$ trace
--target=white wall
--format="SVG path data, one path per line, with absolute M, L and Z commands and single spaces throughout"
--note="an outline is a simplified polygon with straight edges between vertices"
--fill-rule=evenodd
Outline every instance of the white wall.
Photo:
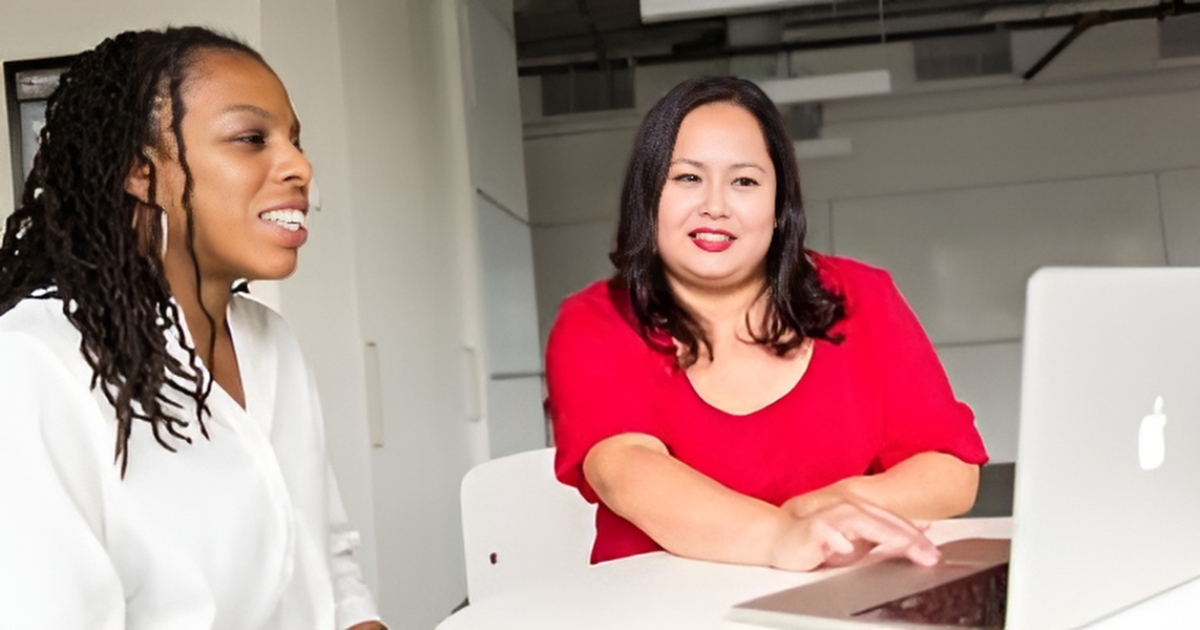
M 336 4 L 342 59 L 347 155 L 354 250 L 341 253 L 354 258 L 362 336 L 378 347 L 384 446 L 373 450 L 372 467 L 379 584 L 383 609 L 391 622 L 398 627 L 428 628 L 436 624 L 466 595 L 459 522 L 458 486 L 463 473 L 485 453 L 483 426 L 468 421 L 465 400 L 471 388 L 462 358 L 464 340 L 476 324 L 465 306 L 475 272 L 463 251 L 473 228 L 460 55 L 458 5 L 450 0 L 417 0 L 383 3 L 366 0 L 345 0 Z
M 517 84 L 516 47 L 511 0 L 467 0 L 464 5 L 464 55 L 473 189 L 483 328 L 484 414 L 491 458 L 542 447 L 548 442 L 542 406 L 542 369 L 534 280 L 532 243 L 525 180 L 525 163 L 521 146 L 521 104 Z
M 911 70 L 911 43 L 792 54 L 791 67 L 817 73 L 888 67 L 893 72 L 894 95 L 825 103 L 823 137 L 851 140 L 851 155 L 800 162 L 814 248 L 860 258 L 890 269 L 934 339 L 961 398 L 972 404 L 995 461 L 1012 461 L 1016 455 L 1016 425 L 1025 280 L 1034 267 L 1049 264 L 1193 264 L 1200 259 L 1200 188 L 1195 183 L 1200 160 L 1200 126 L 1188 123 L 1200 109 L 1200 66 L 1157 67 L 1153 19 L 1092 29 L 1030 85 L 1012 76 L 918 85 Z M 535 258 L 543 340 L 561 298 L 610 271 L 602 255 L 611 248 L 621 178 L 633 131 L 628 128 L 598 130 L 594 115 L 583 125 L 565 118 L 557 135 L 547 135 L 548 119 L 528 122 L 526 143 L 531 217 L 535 220 Z M 1054 33 L 1019 33 L 1014 43 L 1022 59 L 1036 56 L 1054 42 Z M 667 88 L 641 76 L 637 88 L 659 95 Z M 680 77 L 668 68 L 654 67 L 654 75 L 672 81 Z M 639 108 L 654 100 L 637 95 Z M 611 118 L 628 120 L 622 111 Z

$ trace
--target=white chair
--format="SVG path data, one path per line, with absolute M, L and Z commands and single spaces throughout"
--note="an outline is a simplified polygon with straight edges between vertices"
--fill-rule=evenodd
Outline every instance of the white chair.
M 545 448 L 495 459 L 477 465 L 465 475 L 461 488 L 462 518 L 469 602 L 475 603 L 495 593 L 519 584 L 587 569 L 595 530 L 594 519 L 595 507 L 584 500 L 577 491 L 558 482 L 553 470 L 554 448 Z

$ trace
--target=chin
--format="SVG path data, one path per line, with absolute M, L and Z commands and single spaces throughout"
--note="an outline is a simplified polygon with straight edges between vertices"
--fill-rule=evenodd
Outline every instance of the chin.
M 283 280 L 293 275 L 297 268 L 297 262 L 294 258 L 290 261 L 281 261 L 277 264 L 266 266 L 265 265 L 257 269 L 253 277 L 254 280 L 261 280 L 276 281 Z

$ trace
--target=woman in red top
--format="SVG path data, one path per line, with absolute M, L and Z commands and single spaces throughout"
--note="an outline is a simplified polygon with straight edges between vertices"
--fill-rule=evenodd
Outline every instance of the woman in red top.
M 974 503 L 980 465 L 987 457 L 969 408 L 956 400 L 931 344 L 886 272 L 852 261 L 804 250 L 805 221 L 792 143 L 777 109 L 753 82 L 732 78 L 695 78 L 678 85 L 649 112 L 638 133 L 624 186 L 613 277 L 565 300 L 548 342 L 547 369 L 559 478 L 599 505 L 593 563 L 660 549 L 692 558 L 802 570 L 852 562 L 873 548 L 927 565 L 940 558 L 918 523 L 963 513 Z

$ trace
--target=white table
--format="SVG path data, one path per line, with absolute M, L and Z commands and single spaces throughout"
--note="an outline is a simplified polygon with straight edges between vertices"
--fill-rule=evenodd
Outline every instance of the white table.
M 440 624 L 437 630 L 482 630 L 486 629 L 555 630 L 626 629 L 749 630 L 762 628 L 724 620 L 731 606 L 752 598 L 829 577 L 847 569 L 824 570 L 810 573 L 795 573 L 766 568 L 722 564 L 684 559 L 661 551 L 591 566 L 577 573 L 537 583 L 517 586 L 471 604 Z M 1183 629 L 1200 627 L 1200 579 L 1091 626 L 1095 630 Z M 988 519 L 958 519 L 935 522 L 928 535 L 937 543 L 969 537 L 1005 538 L 1011 535 L 1011 518 L 992 518 Z

